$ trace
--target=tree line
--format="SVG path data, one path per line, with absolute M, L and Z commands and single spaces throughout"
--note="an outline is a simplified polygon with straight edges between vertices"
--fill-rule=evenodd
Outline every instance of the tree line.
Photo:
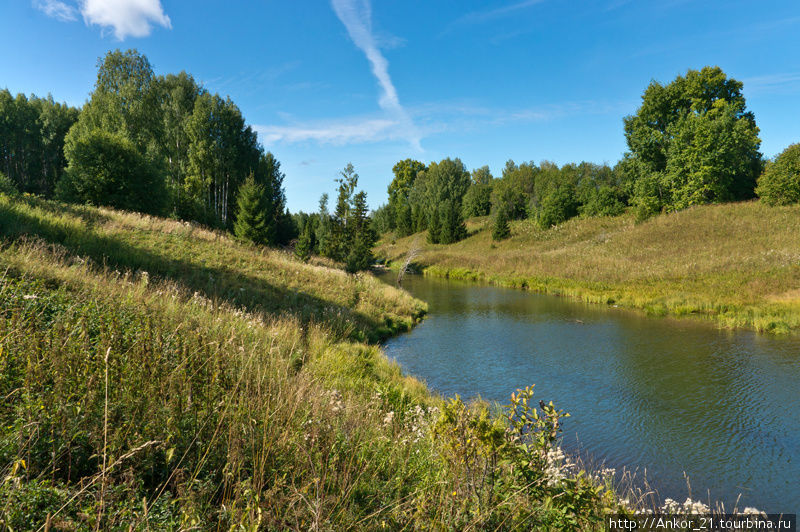
M 700 70 L 690 70 L 667 85 L 653 81 L 644 92 L 641 105 L 636 114 L 623 118 L 628 151 L 614 166 L 584 162 L 559 165 L 551 162 L 507 162 L 500 177 L 493 177 L 487 165 L 468 173 L 460 159 L 448 159 L 428 165 L 409 159 L 396 163 L 388 190 L 389 202 L 374 212 L 374 226 L 379 233 L 394 231 L 399 237 L 427 230 L 430 243 L 450 243 L 466 236 L 464 218 L 493 215 L 492 235 L 496 241 L 510 236 L 509 221 L 530 218 L 545 230 L 576 216 L 615 216 L 631 209 L 639 221 L 659 213 L 675 211 L 695 205 L 751 199 L 758 196 L 768 204 L 788 204 L 800 201 L 800 144 L 791 145 L 773 161 L 765 161 L 760 151 L 759 132 L 753 113 L 747 110 L 741 82 L 730 78 L 718 67 L 706 67 Z
M 494 240 L 510 237 L 510 221 L 528 218 L 545 229 L 579 216 L 614 216 L 633 209 L 637 220 L 695 205 L 760 197 L 767 204 L 782 205 L 800 202 L 800 144 L 792 145 L 772 161 L 763 160 L 754 114 L 747 110 L 741 82 L 727 77 L 718 66 L 689 71 L 666 85 L 654 81 L 645 89 L 639 110 L 623 119 L 628 152 L 614 166 L 585 162 L 564 164 L 508 161 L 497 178 L 485 166 L 469 171 L 458 157 L 427 164 L 409 158 L 394 164 L 387 203 L 370 214 L 364 192 L 357 191 L 358 174 L 350 163 L 339 175 L 335 211 L 329 212 L 327 193 L 322 196 L 318 213 L 289 215 L 279 161 L 262 147 L 234 101 L 209 92 L 186 72 L 156 76 L 147 58 L 135 50 L 115 50 L 99 60 L 95 88 L 81 110 L 44 98 L 0 91 L 0 191 L 19 191 L 72 202 L 86 203 L 167 216 L 229 230 L 242 239 L 273 247 L 296 240 L 295 253 L 305 261 L 314 253 L 344 263 L 350 272 L 367 268 L 372 259 L 371 249 L 379 234 L 393 232 L 401 237 L 426 230 L 430 243 L 447 245 L 467 236 L 465 218 L 492 215 Z
M 287 210 L 280 163 L 258 143 L 257 136 L 232 100 L 209 92 L 185 72 L 156 76 L 147 58 L 135 50 L 115 50 L 99 60 L 96 83 L 88 101 L 80 110 L 45 99 L 20 95 L 13 99 L 7 90 L 0 92 L 0 169 L 5 175 L 5 181 L 16 190 L 72 202 L 86 203 L 167 216 L 230 230 L 254 242 L 270 245 L 284 244 L 294 237 L 294 226 Z M 236 223 L 240 209 L 258 210 L 259 223 L 245 231 L 243 223 Z M 247 201 L 238 201 L 246 190 Z

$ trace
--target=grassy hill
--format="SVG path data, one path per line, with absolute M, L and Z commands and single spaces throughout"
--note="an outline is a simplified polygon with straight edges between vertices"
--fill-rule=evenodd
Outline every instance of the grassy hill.
M 378 247 L 378 255 L 394 263 L 402 262 L 411 247 L 421 250 L 415 261 L 428 274 L 454 278 L 480 280 L 502 285 L 579 298 L 591 302 L 642 309 L 653 315 L 697 315 L 711 318 L 724 327 L 741 327 L 780 333 L 800 328 L 800 207 L 767 207 L 757 201 L 698 207 L 655 217 L 637 225 L 630 214 L 618 217 L 574 219 L 549 230 L 539 229 L 530 219 L 511 223 L 511 239 L 492 243 L 490 219 L 473 219 L 467 224 L 471 236 L 460 242 L 448 246 L 427 244 L 423 233 L 400 239 L 384 238 Z
M 532 418 L 535 401 L 517 395 L 514 420 L 489 415 L 485 405 L 440 400 L 386 359 L 375 341 L 412 326 L 425 313 L 425 304 L 365 274 L 351 276 L 332 266 L 299 263 L 286 253 L 242 245 L 223 234 L 182 223 L 142 215 L 0 195 L 0 528 L 18 530 L 183 530 L 477 528 L 600 529 L 602 512 L 620 509 L 608 479 L 587 476 L 549 456 L 557 411 L 549 409 Z M 541 435 L 540 444 L 528 444 L 531 433 Z

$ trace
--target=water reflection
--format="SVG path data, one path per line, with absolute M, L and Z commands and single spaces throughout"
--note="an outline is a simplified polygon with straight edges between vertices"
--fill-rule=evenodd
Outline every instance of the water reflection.
M 739 492 L 743 493 L 739 506 L 757 506 L 769 511 L 796 513 L 800 508 L 800 338 L 769 337 L 748 332 L 721 331 L 701 321 L 648 318 L 635 313 L 553 297 L 486 286 L 408 276 L 403 285 L 415 296 L 429 302 L 430 316 L 412 332 L 389 340 L 384 350 L 409 373 L 422 378 L 435 390 L 446 395 L 477 396 L 505 403 L 513 390 L 535 382 L 537 397 L 550 400 L 573 415 L 565 423 L 565 446 L 575 449 L 579 445 L 612 466 L 645 469 L 663 496 L 686 498 L 687 494 L 684 472 L 690 476 L 694 497 L 706 500 L 708 492 L 731 508 Z

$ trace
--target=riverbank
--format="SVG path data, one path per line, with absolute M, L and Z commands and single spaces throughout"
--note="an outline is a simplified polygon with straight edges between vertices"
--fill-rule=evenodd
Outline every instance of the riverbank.
M 184 223 L 135 214 L 0 195 L 0 415 L 0 525 L 17 529 L 194 529 L 455 528 L 601 529 L 604 512 L 620 510 L 609 480 L 564 473 L 547 453 L 553 442 L 546 436 L 543 445 L 526 446 L 520 436 L 549 430 L 533 422 L 510 429 L 501 417 L 489 417 L 487 407 L 440 399 L 386 358 L 375 342 L 412 326 L 426 313 L 426 305 L 366 274 L 351 276 L 336 268 L 299 263 L 287 253 L 243 245 L 222 234 Z M 516 405 L 531 416 L 535 403 Z M 554 421 L 558 413 L 554 410 L 540 419 Z
M 419 249 L 413 263 L 427 275 L 477 281 L 575 298 L 588 302 L 637 309 L 655 316 L 698 316 L 712 320 L 723 328 L 744 328 L 773 333 L 796 332 L 800 326 L 800 206 L 768 207 L 756 201 L 697 207 L 652 218 L 638 225 L 631 214 L 616 217 L 573 219 L 552 229 L 542 230 L 529 220 L 511 222 L 511 238 L 500 242 L 491 240 L 491 221 L 488 217 L 468 221 L 469 238 L 451 245 L 428 245 L 424 233 L 397 239 L 386 236 L 377 246 L 376 255 L 394 265 L 402 264 L 411 249 Z

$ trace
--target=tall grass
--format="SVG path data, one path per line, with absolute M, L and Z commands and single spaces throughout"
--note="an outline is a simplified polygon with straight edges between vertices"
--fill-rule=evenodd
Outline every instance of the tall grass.
M 216 233 L 176 222 L 93 208 L 81 208 L 29 198 L 0 197 L 0 367 L 0 526 L 15 530 L 396 529 L 416 528 L 463 529 L 600 529 L 603 512 L 620 510 L 612 491 L 590 480 L 550 479 L 543 447 L 526 447 L 514 434 L 514 418 L 488 417 L 485 407 L 443 402 L 389 361 L 372 341 L 413 324 L 425 310 L 424 304 L 366 275 L 350 276 L 330 267 L 305 265 L 280 252 L 247 247 Z
M 416 262 L 430 275 L 489 282 L 495 284 L 578 298 L 590 302 L 641 309 L 652 315 L 696 316 L 713 320 L 723 327 L 739 327 L 777 333 L 789 332 L 800 327 L 800 206 L 768 207 L 756 201 L 697 207 L 653 218 L 637 225 L 631 215 L 603 218 L 573 219 L 550 230 L 542 230 L 529 220 L 512 222 L 512 238 L 501 242 L 492 242 L 488 219 L 471 220 L 469 238 L 449 246 L 426 245 Z M 400 264 L 415 236 L 402 239 L 385 238 L 378 246 L 378 255 Z

